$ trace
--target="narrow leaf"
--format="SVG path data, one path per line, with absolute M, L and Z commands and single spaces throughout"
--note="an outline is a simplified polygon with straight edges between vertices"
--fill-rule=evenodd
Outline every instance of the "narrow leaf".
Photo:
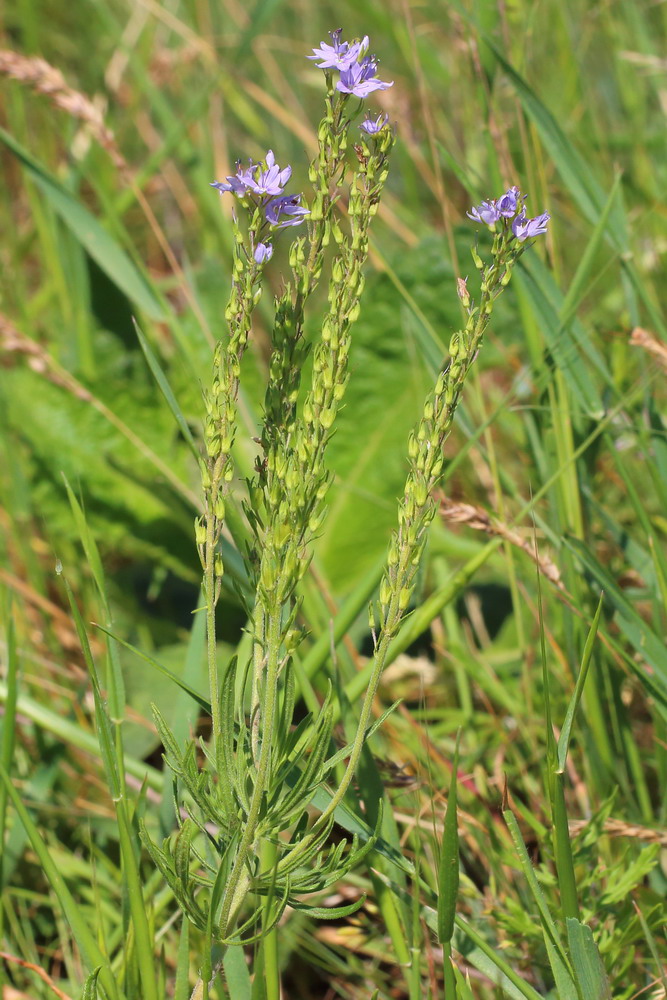
M 453 758 L 450 784 L 438 872 L 438 939 L 441 944 L 451 941 L 453 935 L 459 883 L 459 856 L 457 798 L 457 780 L 459 753 L 459 733 Z
M 576 981 L 585 1000 L 613 1000 L 609 981 L 590 927 L 574 918 L 567 918 L 567 931 L 570 953 Z
M 40 863 L 42 871 L 56 895 L 85 961 L 90 969 L 100 968 L 99 977 L 104 988 L 114 1000 L 119 1000 L 122 996 L 111 969 L 108 959 L 101 951 L 89 928 L 88 923 L 74 899 L 35 824 L 29 814 L 4 767 L 0 766 L 0 779 L 4 784 L 20 821 L 28 836 Z
M 179 428 L 196 459 L 200 459 L 200 451 L 195 442 L 190 428 L 185 419 L 167 379 L 147 339 L 135 319 L 134 326 L 141 347 L 149 367 L 170 409 Z
M 7 132 L 0 127 L 0 138 L 19 160 L 30 178 L 37 184 L 49 202 L 51 206 L 81 245 L 116 286 L 139 308 L 153 319 L 158 320 L 163 319 L 163 310 L 146 280 L 126 253 L 88 210 L 61 185 L 59 181 Z

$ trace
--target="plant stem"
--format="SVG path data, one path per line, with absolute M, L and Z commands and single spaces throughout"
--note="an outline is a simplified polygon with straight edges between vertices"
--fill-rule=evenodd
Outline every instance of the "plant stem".
M 281 628 L 282 616 L 280 607 L 268 609 L 263 608 L 259 618 L 266 621 L 267 653 L 266 684 L 263 701 L 262 732 L 261 747 L 254 786 L 245 825 L 225 892 L 220 919 L 220 935 L 223 940 L 230 932 L 243 896 L 238 892 L 249 853 L 255 842 L 262 799 L 268 783 L 273 744 L 272 740 L 277 700 L 278 677 L 280 662 Z

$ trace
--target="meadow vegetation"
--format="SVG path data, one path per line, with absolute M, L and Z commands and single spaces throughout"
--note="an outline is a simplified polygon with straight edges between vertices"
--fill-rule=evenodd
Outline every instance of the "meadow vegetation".
M 18 1 L 6 11 L 0 48 L 0 526 L 0 997 L 200 1000 L 424 1000 L 582 1000 L 667 997 L 667 511 L 665 221 L 666 5 L 647 2 L 436 0 L 349 3 L 111 0 L 108 4 Z M 344 105 L 354 119 L 346 147 L 332 97 L 322 126 L 326 75 L 306 56 L 339 25 L 346 40 L 370 36 L 380 78 L 394 83 Z M 466 212 L 516 186 L 528 196 L 528 215 L 551 214 L 546 232 L 512 230 L 512 215 L 496 218 L 496 235 Z M 210 186 L 271 151 L 293 173 L 221 195 Z M 305 199 L 267 208 L 286 186 Z M 367 108 L 379 131 L 359 132 Z

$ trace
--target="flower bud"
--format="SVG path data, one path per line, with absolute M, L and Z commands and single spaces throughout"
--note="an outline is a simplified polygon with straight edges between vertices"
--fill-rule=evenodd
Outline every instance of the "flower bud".
M 470 296 L 467 289 L 467 278 L 464 279 L 457 276 L 457 293 L 460 300 L 466 310 L 470 305 Z
M 399 608 L 402 612 L 408 607 L 410 600 L 412 592 L 412 587 L 405 587 L 400 590 L 398 605 L 399 603 Z
M 384 605 L 388 605 L 391 599 L 392 592 L 390 583 L 386 577 L 383 577 L 380 587 L 380 591 L 379 595 L 381 603 Z
M 322 193 L 317 193 L 311 207 L 310 214 L 310 220 L 314 222 L 323 220 L 324 215 L 324 201 Z

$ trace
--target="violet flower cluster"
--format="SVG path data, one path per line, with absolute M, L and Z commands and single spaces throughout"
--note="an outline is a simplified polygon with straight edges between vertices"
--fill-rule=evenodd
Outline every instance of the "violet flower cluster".
M 467 214 L 470 218 L 491 227 L 500 220 L 511 220 L 511 229 L 513 234 L 519 242 L 523 242 L 533 237 L 546 232 L 550 215 L 546 212 L 532 218 L 527 218 L 524 203 L 527 196 L 521 195 L 518 187 L 512 186 L 500 198 L 487 200 L 474 207 Z
M 352 43 L 341 41 L 342 28 L 329 33 L 333 44 L 321 42 L 320 48 L 313 48 L 313 55 L 306 57 L 312 60 L 319 60 L 318 67 L 326 71 L 334 70 L 339 72 L 340 76 L 334 88 L 344 94 L 350 94 L 363 99 L 375 90 L 385 90 L 392 86 L 393 82 L 383 82 L 377 76 L 377 60 L 375 56 L 366 56 L 370 44 L 368 36 Z
M 266 238 L 271 232 L 300 224 L 310 211 L 301 205 L 301 195 L 283 195 L 284 188 L 291 177 L 292 169 L 289 165 L 281 169 L 276 162 L 273 151 L 269 149 L 264 160 L 254 164 L 251 159 L 247 168 L 243 168 L 238 160 L 236 174 L 225 178 L 225 182 L 211 182 L 211 186 L 215 188 L 222 194 L 230 192 L 247 204 L 261 210 L 263 216 L 259 232 L 259 240 L 253 247 L 253 255 L 256 262 L 262 264 L 269 260 L 273 253 L 273 244 Z

